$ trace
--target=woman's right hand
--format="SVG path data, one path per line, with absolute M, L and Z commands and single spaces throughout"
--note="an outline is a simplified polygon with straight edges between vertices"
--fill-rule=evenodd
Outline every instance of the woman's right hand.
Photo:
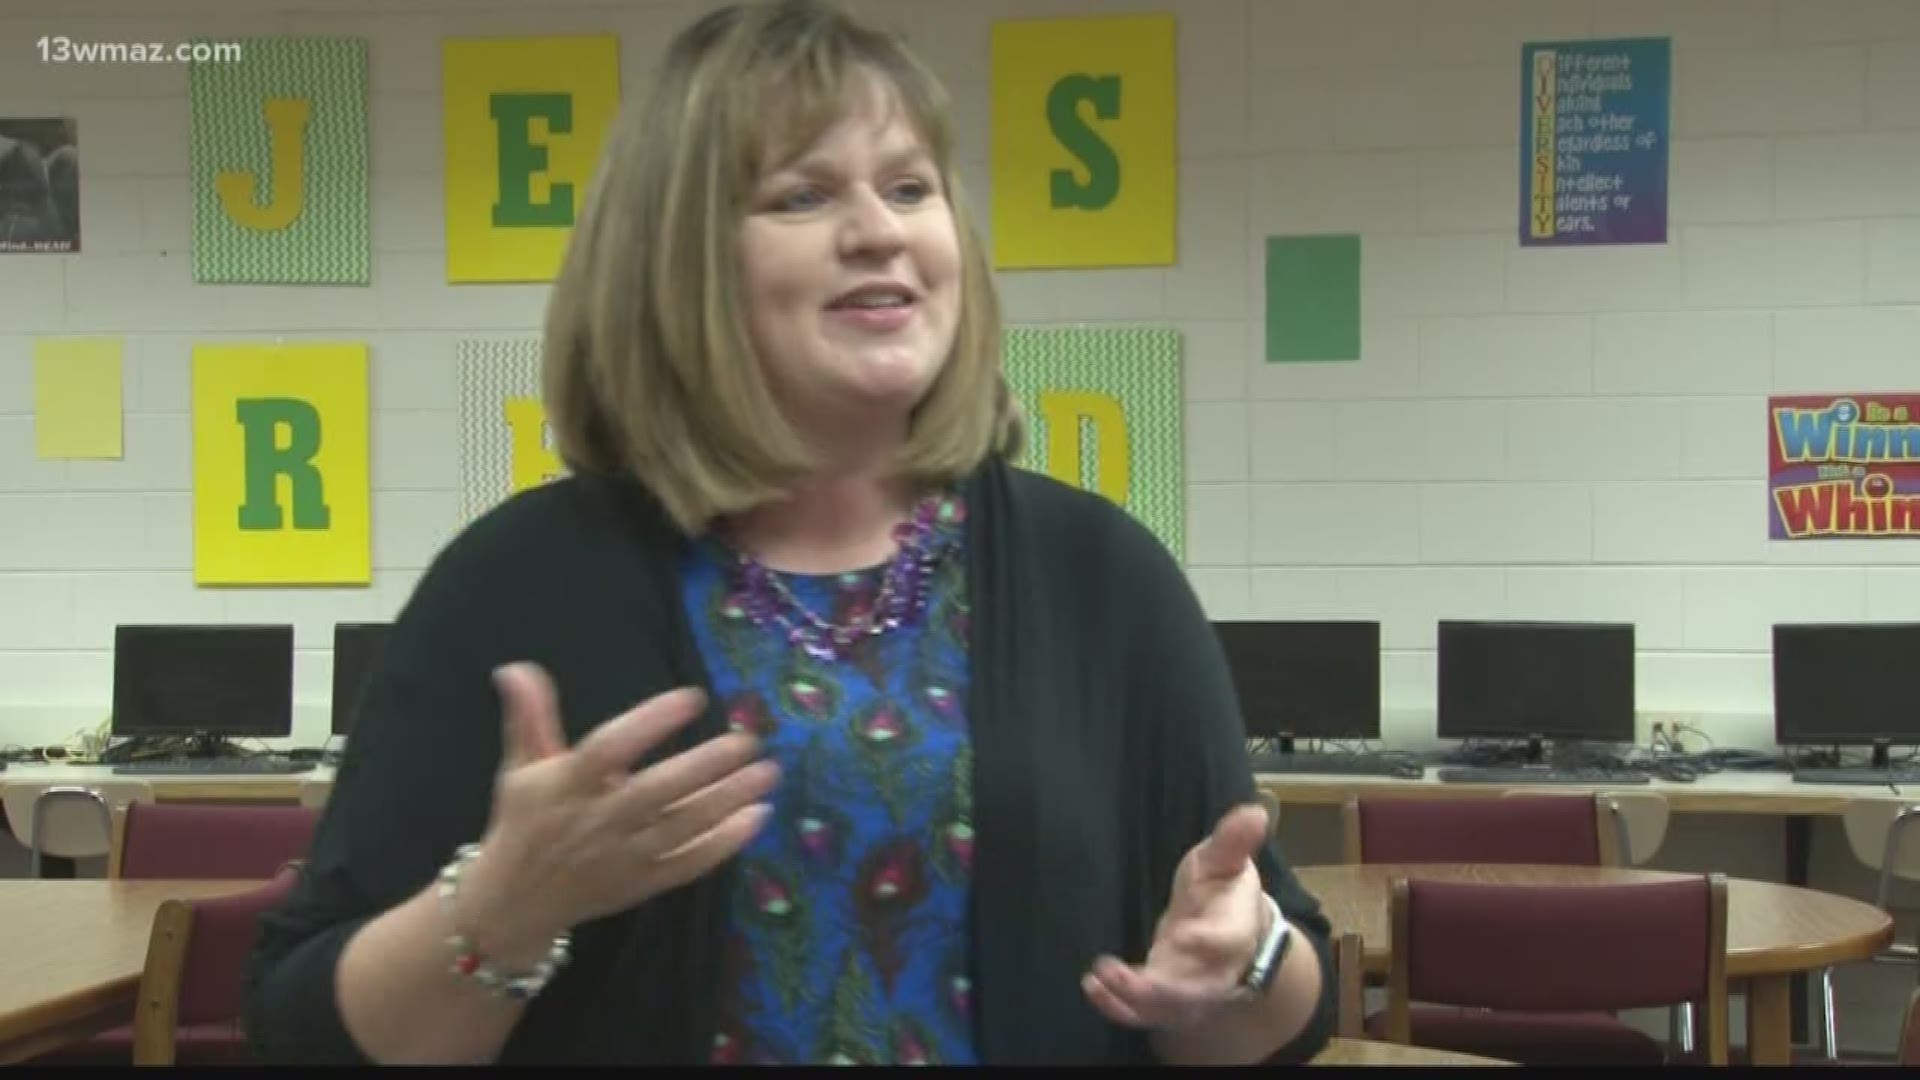
M 503 967 L 524 970 L 544 956 L 552 939 L 579 923 L 627 908 L 703 876 L 752 841 L 772 811 L 764 800 L 779 780 L 779 765 L 759 758 L 759 740 L 738 731 L 720 736 L 634 772 L 632 764 L 702 712 L 705 695 L 687 687 L 658 695 L 594 729 L 574 747 L 566 747 L 554 685 L 537 664 L 512 664 L 498 670 L 494 678 L 504 703 L 504 758 L 496 782 L 491 820 L 478 853 L 464 872 L 456 903 L 456 928 Z

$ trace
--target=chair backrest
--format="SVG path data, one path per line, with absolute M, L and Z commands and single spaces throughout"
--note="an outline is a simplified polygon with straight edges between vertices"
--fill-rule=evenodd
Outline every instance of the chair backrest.
M 30 854 L 32 876 L 39 877 L 42 856 L 85 858 L 109 854 L 112 842 L 112 815 L 120 805 L 153 802 L 152 784 L 144 781 L 104 780 L 86 783 L 11 784 L 6 787 L 4 797 L 9 823 Z
M 1855 799 L 1849 801 L 1842 813 L 1843 826 L 1850 847 L 1856 858 L 1879 875 L 1877 902 L 1883 909 L 1888 907 L 1894 878 L 1920 879 L 1920 803 L 1896 799 Z
M 1617 864 L 1615 827 L 1598 812 L 1596 800 L 1528 794 L 1507 797 L 1457 796 L 1426 797 L 1394 796 L 1349 799 L 1344 810 L 1346 860 L 1350 863 L 1434 862 L 1517 863 L 1596 866 Z
M 1269 789 L 1256 787 L 1256 798 L 1266 810 L 1268 814 L 1268 841 L 1277 841 L 1281 822 L 1282 805 L 1277 795 Z
M 237 1053 L 245 1044 L 239 1036 L 247 962 L 256 940 L 259 916 L 278 907 L 290 892 L 301 870 L 296 866 L 284 866 L 263 885 L 238 894 L 206 899 L 164 901 L 156 912 L 134 1020 L 133 1065 L 173 1065 L 177 1030 L 182 1026 L 233 1023 Z
M 1602 842 L 1602 864 L 1629 866 L 1643 864 L 1651 860 L 1663 843 L 1672 813 L 1665 795 L 1655 791 L 1638 790 L 1589 792 L 1576 788 L 1559 789 L 1548 787 L 1510 789 L 1502 793 L 1504 797 L 1536 797 L 1550 795 L 1595 800 L 1601 828 L 1611 833 L 1610 844 Z
M 298 801 L 300 805 L 318 810 L 324 809 L 330 798 L 332 787 L 332 780 L 310 780 L 302 780 L 298 787 Z
M 1726 878 L 1718 873 L 1660 881 L 1594 885 L 1530 885 L 1397 879 L 1393 884 L 1389 913 L 1392 959 L 1388 982 L 1388 1038 L 1403 1044 L 1411 1039 L 1411 1003 L 1532 1012 L 1610 1011 L 1705 1002 L 1702 1041 L 1712 1064 L 1727 1063 L 1726 946 Z
M 1896 1064 L 1907 1066 L 1920 1065 L 1920 989 L 1916 989 L 1910 995 L 1901 1029 L 1900 1042 L 1897 1049 Z
M 267 879 L 289 861 L 306 857 L 320 813 L 315 808 L 293 805 L 158 803 L 128 807 L 117 830 L 119 837 L 110 873 L 121 878 L 200 878 Z
M 1600 801 L 1603 815 L 1615 825 L 1617 858 L 1620 865 L 1641 865 L 1651 860 L 1661 847 L 1669 825 L 1671 812 L 1667 798 L 1658 791 L 1603 791 L 1595 797 Z
M 1335 1035 L 1346 1038 L 1363 1038 L 1365 1023 L 1364 988 L 1365 982 L 1363 940 L 1359 935 L 1348 930 L 1335 935 L 1332 944 L 1336 990 L 1336 1022 Z

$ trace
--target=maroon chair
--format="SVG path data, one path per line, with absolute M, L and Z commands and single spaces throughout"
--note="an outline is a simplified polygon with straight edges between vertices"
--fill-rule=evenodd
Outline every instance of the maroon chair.
M 305 859 L 321 812 L 315 808 L 293 805 L 210 804 L 153 802 L 131 803 L 115 813 L 108 877 L 132 879 L 226 879 L 268 881 L 289 863 Z M 134 1013 L 129 1010 L 123 1022 L 83 1042 L 31 1059 L 37 1065 L 128 1065 L 135 1050 Z M 194 1027 L 182 1031 L 177 1054 L 181 1064 L 219 1063 L 233 1059 L 241 1045 L 232 1031 Z
M 294 805 L 155 803 L 127 806 L 118 823 L 110 875 L 133 879 L 229 879 L 267 880 L 289 861 L 306 858 L 319 817 L 318 809 Z
M 241 1023 L 246 966 L 257 936 L 259 916 L 282 903 L 298 878 L 298 866 L 288 866 L 264 885 L 236 895 L 196 900 L 168 900 L 156 912 L 133 1025 L 132 1063 L 136 1065 L 238 1065 L 251 1063 Z
M 1348 863 L 1519 863 L 1592 866 L 1619 865 L 1617 833 L 1598 798 L 1577 798 L 1564 795 L 1515 795 L 1504 797 L 1389 797 L 1349 799 L 1345 807 L 1345 849 Z
M 1573 797 L 1563 794 L 1501 796 L 1383 797 L 1349 799 L 1344 808 L 1345 852 L 1348 863 L 1490 863 L 1598 866 L 1618 863 L 1618 839 L 1598 797 Z M 1423 1005 L 1413 1011 L 1412 1041 L 1414 1045 L 1455 1049 L 1497 1058 L 1504 1047 L 1538 1037 L 1542 1023 L 1551 1024 L 1550 1037 L 1571 1040 L 1605 1056 L 1621 1043 L 1641 1049 L 1639 1033 L 1603 1011 L 1588 1016 L 1543 1018 L 1524 1012 L 1471 1010 Z M 1365 1028 L 1373 1038 L 1384 1037 L 1387 1015 L 1378 1011 L 1367 1018 Z
M 1606 1015 L 1609 1011 L 1705 1002 L 1700 1037 L 1709 1064 L 1728 1063 L 1725 876 L 1711 873 L 1677 880 L 1588 886 L 1520 885 L 1396 879 L 1390 903 L 1391 965 L 1384 1033 L 1388 1041 L 1469 1052 L 1529 1065 L 1658 1065 L 1667 1062 L 1662 1044 Z M 1415 1001 L 1463 1008 L 1445 1027 L 1417 1032 Z

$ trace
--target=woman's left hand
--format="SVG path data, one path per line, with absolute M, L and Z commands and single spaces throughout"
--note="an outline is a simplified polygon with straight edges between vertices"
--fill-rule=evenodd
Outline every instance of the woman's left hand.
M 1240 1000 L 1240 980 L 1254 958 L 1270 917 L 1253 857 L 1267 837 L 1268 819 L 1264 806 L 1249 803 L 1228 811 L 1209 836 L 1187 852 L 1176 872 L 1169 904 L 1158 923 L 1145 965 L 1133 965 L 1111 956 L 1100 957 L 1082 981 L 1083 989 L 1099 1012 L 1114 1022 L 1145 1029 L 1180 1029 L 1211 1019 Z

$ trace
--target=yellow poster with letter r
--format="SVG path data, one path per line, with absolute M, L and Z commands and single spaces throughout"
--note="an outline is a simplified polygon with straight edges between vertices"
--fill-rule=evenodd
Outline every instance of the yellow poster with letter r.
M 992 220 L 996 267 L 1005 269 L 1169 265 L 1177 259 L 1176 21 L 1170 14 L 1000 22 L 992 30 Z
M 202 585 L 281 584 L 367 584 L 371 577 L 368 377 L 367 346 L 355 343 L 239 344 L 196 345 L 192 373 L 195 581 Z
M 598 161 L 605 133 L 619 105 L 618 37 L 611 35 L 513 39 L 450 39 L 442 44 L 448 282 L 543 282 L 553 280 Z

